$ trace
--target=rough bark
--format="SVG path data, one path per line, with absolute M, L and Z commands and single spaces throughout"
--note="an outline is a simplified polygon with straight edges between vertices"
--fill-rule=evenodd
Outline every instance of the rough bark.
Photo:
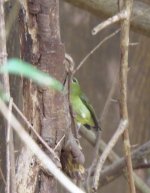
M 30 62 L 36 66 L 43 71 L 48 73 L 63 83 L 65 77 L 64 56 L 64 46 L 61 42 L 60 38 L 59 25 L 59 13 L 58 0 L 50 0 L 52 1 L 45 0 L 37 1 L 29 1 L 22 6 L 26 9 L 21 12 L 20 19 L 21 48 L 22 58 Z M 41 133 L 41 135 L 51 148 L 54 148 L 61 139 L 69 127 L 70 125 L 69 116 L 67 96 L 65 96 L 61 93 L 59 93 L 50 88 L 38 88 L 30 82 L 23 80 L 23 111 L 25 115 L 37 131 Z M 19 161 L 18 164 L 17 177 L 18 192 L 34 192 L 36 187 L 37 192 L 57 192 L 56 180 L 51 176 L 41 170 L 40 169 L 33 155 L 25 148 L 23 148 L 19 157 L 19 160 L 24 160 L 21 167 Z M 60 143 L 56 153 L 60 155 L 61 150 L 63 143 Z M 60 168 L 60 163 L 56 162 L 52 156 L 45 150 L 47 153 Z M 21 22 L 21 17 L 23 19 Z
M 59 26 L 58 7 L 58 0 L 54 0 L 52 1 L 41 1 L 40 7 L 41 11 L 37 17 L 38 30 L 39 40 L 39 51 L 40 55 L 39 66 L 40 69 L 49 73 L 62 82 L 65 77 L 65 69 L 63 64 L 64 58 L 64 48 L 60 40 Z M 67 106 L 65 97 L 59 93 L 51 89 L 42 89 L 44 90 L 39 90 L 38 94 L 41 125 L 41 135 L 46 142 L 50 145 L 50 147 L 54 148 L 56 144 L 60 141 L 64 134 L 64 132 L 67 127 L 66 120 L 67 114 Z M 41 173 L 40 187 L 39 191 L 40 193 L 49 192 L 57 192 L 56 182 L 52 176 L 49 176 L 43 173 Z M 62 143 L 57 150 L 58 156 L 60 153 Z
M 28 148 L 23 146 L 18 157 L 16 167 L 16 176 L 17 192 L 23 193 L 27 192 L 29 193 L 34 192 L 36 187 L 39 168 L 35 161 L 35 158 L 33 154 Z M 37 109 L 37 101 L 36 94 L 37 96 L 37 91 L 36 87 L 31 84 L 32 83 L 26 80 L 22 79 L 21 78 L 22 92 L 20 98 L 23 103 L 22 106 L 22 110 L 24 114 L 37 131 L 39 131 L 39 120 L 38 122 L 39 117 Z M 20 46 L 20 50 L 21 48 L 20 54 L 22 59 L 27 61 L 30 62 L 31 60 L 32 41 L 28 31 L 26 20 L 25 9 L 22 7 L 19 14 L 19 26 Z M 27 130 L 31 132 L 28 127 Z

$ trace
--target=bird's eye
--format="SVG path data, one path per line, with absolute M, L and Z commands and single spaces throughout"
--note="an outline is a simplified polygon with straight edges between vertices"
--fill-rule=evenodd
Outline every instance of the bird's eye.
M 72 80 L 75 84 L 76 83 L 78 82 L 76 78 L 72 78 L 74 79 Z

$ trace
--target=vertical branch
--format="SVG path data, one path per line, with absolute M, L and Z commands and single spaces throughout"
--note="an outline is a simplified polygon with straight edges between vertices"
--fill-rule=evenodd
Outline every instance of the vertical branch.
M 128 63 L 128 54 L 129 38 L 130 20 L 131 12 L 132 8 L 133 0 L 124 0 L 124 7 L 126 11 L 127 17 L 126 15 L 126 19 L 122 20 L 121 25 L 121 55 L 120 74 L 120 111 L 121 119 L 126 120 L 128 121 L 128 117 L 127 100 L 127 81 Z M 124 147 L 127 165 L 128 175 L 129 184 L 131 193 L 136 193 L 135 188 L 133 176 L 133 172 L 131 156 L 130 148 L 130 144 L 128 128 L 127 126 L 123 134 Z
M 6 35 L 5 28 L 4 13 L 3 2 L 5 1 L 1 0 L 0 1 L 0 65 L 4 64 L 5 62 L 6 64 L 7 58 L 6 43 Z M 8 93 L 9 93 L 9 79 L 7 74 L 4 74 L 2 78 L 2 81 L 4 86 L 4 90 Z
M 7 136 L 6 140 L 7 144 L 7 158 L 9 162 L 8 163 L 10 167 L 10 171 L 9 172 L 7 167 L 7 173 L 10 175 L 8 176 L 10 179 L 9 178 L 10 182 L 10 192 L 16 193 L 16 184 L 15 167 L 15 162 L 14 147 L 14 143 L 13 132 L 12 128 L 10 124 L 11 120 L 12 108 L 13 104 L 13 100 L 14 99 L 10 98 L 9 103 L 9 112 L 8 116 L 7 129 Z
M 5 18 L 4 14 L 4 10 L 3 3 L 4 5 L 4 0 L 0 0 L 0 65 L 5 64 L 7 62 L 7 58 L 6 41 L 6 37 L 5 26 L 5 22 L 4 18 Z M 7 152 L 6 154 L 7 170 L 6 168 L 7 173 L 6 188 L 6 192 L 9 193 L 10 191 L 10 164 L 11 166 L 10 159 L 10 144 L 7 144 L 6 151 Z M 9 78 L 7 74 L 5 74 L 0 77 L 3 85 L 4 92 L 8 92 L 6 93 L 9 94 Z M 5 128 L 7 128 L 7 124 L 5 121 L 4 126 L 5 124 Z M 5 135 L 4 136 L 2 135 L 1 137 L 4 137 Z M 6 131 L 4 132 L 9 132 L 7 131 Z
M 7 181 L 6 192 L 9 193 L 11 192 L 11 187 L 10 183 L 11 179 L 11 164 L 10 155 L 11 157 L 10 152 L 10 143 L 11 139 L 10 141 L 11 132 L 11 128 L 10 124 L 12 109 L 12 99 L 9 104 L 9 112 L 8 117 L 7 132 L 6 140 L 7 146 L 7 150 L 6 154 L 7 158 Z

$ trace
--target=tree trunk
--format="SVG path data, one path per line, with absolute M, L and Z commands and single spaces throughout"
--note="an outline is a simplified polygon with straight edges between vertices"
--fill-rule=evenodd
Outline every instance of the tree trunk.
M 63 83 L 65 78 L 64 55 L 64 46 L 61 42 L 60 38 L 59 23 L 59 0 L 54 0 L 48 1 L 42 0 L 40 1 L 28 1 L 24 6 L 26 10 L 26 16 L 24 11 L 20 11 L 20 28 L 21 48 L 22 58 L 30 62 L 43 71 L 48 73 Z M 42 137 L 48 144 L 53 149 L 62 138 L 66 132 L 70 125 L 68 105 L 67 97 L 60 93 L 50 88 L 38 88 L 30 82 L 23 80 L 23 112 L 35 129 L 40 133 Z M 18 193 L 28 192 L 33 193 L 35 190 L 40 193 L 57 192 L 56 180 L 45 172 L 39 168 L 39 167 L 33 154 L 24 146 L 19 157 L 20 162 L 18 162 L 17 179 Z M 61 143 L 57 149 L 57 153 L 59 157 L 63 143 Z M 57 163 L 58 167 L 61 167 L 59 162 L 56 160 L 45 150 L 48 155 Z M 32 136 L 32 131 L 28 129 Z M 37 138 L 33 136 L 35 139 Z

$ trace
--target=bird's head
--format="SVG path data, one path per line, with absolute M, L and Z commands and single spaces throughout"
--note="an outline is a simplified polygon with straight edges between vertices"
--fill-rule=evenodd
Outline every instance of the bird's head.
M 74 77 L 71 81 L 71 94 L 74 95 L 80 95 L 81 91 L 79 83 L 77 79 L 75 78 Z

